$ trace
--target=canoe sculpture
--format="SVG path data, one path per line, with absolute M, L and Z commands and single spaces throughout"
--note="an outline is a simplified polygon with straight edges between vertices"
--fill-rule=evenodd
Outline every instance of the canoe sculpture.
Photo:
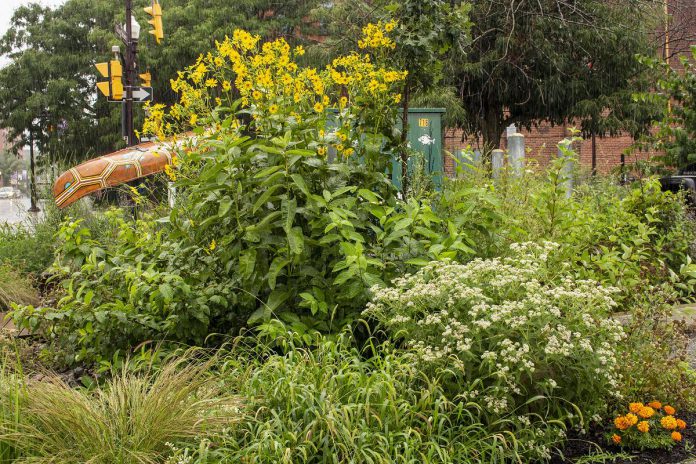
M 87 161 L 66 171 L 58 178 L 53 187 L 53 194 L 57 207 L 63 209 L 89 194 L 106 188 L 113 187 L 147 176 L 162 172 L 167 164 L 171 164 L 172 160 L 173 146 L 168 144 L 147 142 L 120 150 L 104 156 Z

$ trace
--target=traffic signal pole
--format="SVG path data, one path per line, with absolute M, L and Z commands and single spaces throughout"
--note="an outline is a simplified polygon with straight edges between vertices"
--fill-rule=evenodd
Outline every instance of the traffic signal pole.
M 127 146 L 131 146 L 136 145 L 133 114 L 133 87 L 135 83 L 136 51 L 137 41 L 133 39 L 132 30 L 132 0 L 125 0 L 126 16 L 126 51 L 124 59 L 125 68 L 125 104 L 123 108 L 125 112 L 125 130 L 127 141 Z

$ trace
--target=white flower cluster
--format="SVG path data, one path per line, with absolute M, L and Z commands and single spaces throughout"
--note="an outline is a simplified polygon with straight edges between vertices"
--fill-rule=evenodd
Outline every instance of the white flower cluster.
M 373 297 L 364 314 L 381 322 L 385 328 L 400 337 L 417 353 L 422 363 L 435 369 L 455 371 L 463 391 L 484 387 L 480 393 L 481 405 L 493 416 L 519 417 L 514 412 L 530 398 L 540 395 L 548 397 L 562 395 L 565 402 L 583 401 L 590 415 L 597 413 L 597 404 L 617 389 L 620 380 L 612 345 L 624 336 L 621 325 L 608 316 L 616 304 L 613 299 L 616 289 L 603 287 L 592 281 L 559 278 L 551 263 L 556 244 L 512 244 L 510 258 L 477 259 L 465 264 L 458 264 L 447 261 L 432 262 L 415 275 L 408 275 L 395 280 L 390 288 L 373 288 Z M 595 395 L 596 399 L 574 398 L 573 393 L 581 391 Z M 517 424 L 524 426 L 528 421 L 520 419 Z

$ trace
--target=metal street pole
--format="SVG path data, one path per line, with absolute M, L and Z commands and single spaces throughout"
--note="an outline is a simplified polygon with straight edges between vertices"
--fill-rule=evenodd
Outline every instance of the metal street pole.
M 126 14 L 126 37 L 125 72 L 125 82 L 126 98 L 124 110 L 125 110 L 125 122 L 126 128 L 127 146 L 131 146 L 136 145 L 133 116 L 133 87 L 135 83 L 135 61 L 137 42 L 133 37 L 132 18 L 132 0 L 125 0 Z
M 35 213 L 40 211 L 37 205 L 36 179 L 35 174 L 35 162 L 34 151 L 33 122 L 29 132 L 30 140 L 30 207 L 27 211 Z

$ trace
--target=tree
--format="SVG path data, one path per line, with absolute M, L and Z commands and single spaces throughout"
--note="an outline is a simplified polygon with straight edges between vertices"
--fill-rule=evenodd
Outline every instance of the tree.
M 2 151 L 0 154 L 0 178 L 2 185 L 7 185 L 9 182 L 12 175 L 23 168 L 23 164 L 22 160 L 15 155 L 7 151 Z
M 95 85 L 97 74 L 93 64 L 110 59 L 111 45 L 122 44 L 114 32 L 114 25 L 125 21 L 124 2 L 109 0 L 67 0 L 62 6 L 52 9 L 33 4 L 18 8 L 13 16 L 10 28 L 0 40 L 0 52 L 10 58 L 10 63 L 0 71 L 0 127 L 9 128 L 20 145 L 27 144 L 31 130 L 41 152 L 52 151 L 52 158 L 74 162 L 111 151 L 122 145 L 120 134 L 120 105 L 108 102 L 97 94 Z M 147 31 L 146 15 L 142 8 L 150 4 L 145 0 L 134 0 L 134 14 L 142 26 L 139 48 L 139 71 L 151 70 L 156 101 L 170 105 L 176 98 L 169 85 L 170 79 L 176 78 L 176 71 L 192 63 L 206 44 L 212 49 L 216 40 L 221 40 L 239 26 L 271 38 L 283 36 L 296 42 L 302 41 L 301 32 L 311 32 L 314 26 L 305 22 L 305 17 L 319 0 L 292 0 L 285 2 L 269 0 L 243 0 L 232 2 L 225 0 L 171 0 L 166 3 L 163 13 L 165 40 L 163 46 L 155 46 Z M 142 111 L 135 116 L 140 120 Z
M 679 56 L 681 69 L 674 69 L 664 62 L 656 59 L 645 58 L 641 60 L 653 69 L 659 70 L 660 74 L 655 83 L 655 91 L 638 95 L 636 100 L 654 104 L 663 111 L 657 123 L 657 131 L 648 135 L 638 144 L 640 147 L 662 151 L 661 155 L 655 157 L 657 162 L 667 168 L 682 168 L 696 163 L 696 46 L 691 47 L 691 56 Z
M 460 62 L 452 61 L 447 83 L 456 88 L 468 117 L 459 123 L 468 135 L 480 135 L 488 149 L 497 147 L 504 128 L 512 122 L 528 128 L 542 121 L 563 125 L 573 118 L 581 119 L 583 132 L 601 135 L 627 130 L 635 134 L 645 131 L 652 116 L 652 107 L 642 107 L 630 98 L 646 68 L 634 57 L 638 54 L 652 54 L 653 48 L 650 39 L 661 17 L 652 0 L 621 0 L 610 2 L 603 0 L 492 0 L 472 3 L 473 41 L 466 59 Z

